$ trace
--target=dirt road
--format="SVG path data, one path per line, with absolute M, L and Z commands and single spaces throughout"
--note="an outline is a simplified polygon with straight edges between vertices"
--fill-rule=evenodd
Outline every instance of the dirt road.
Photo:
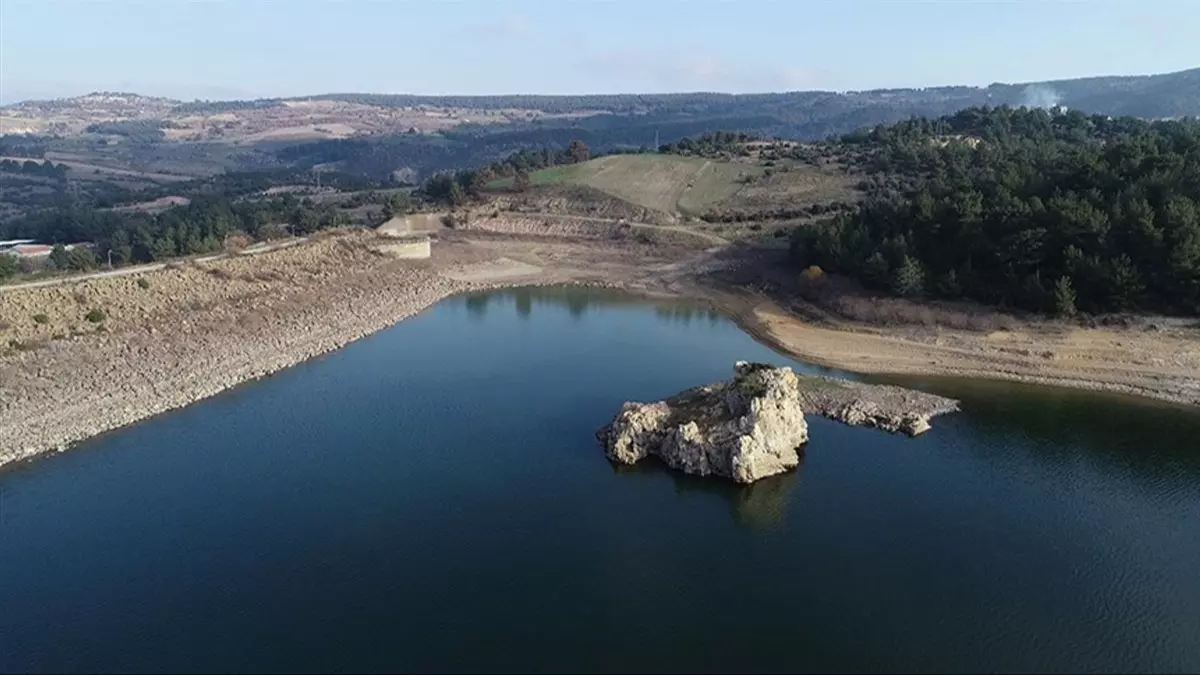
M 190 258 L 173 260 L 169 263 L 153 263 L 81 274 L 68 275 L 44 280 L 4 285 L 0 285 L 0 293 L 49 287 L 65 284 L 72 284 L 91 280 L 149 273 L 164 269 L 170 264 L 181 264 L 189 262 L 204 263 L 219 260 L 231 254 L 227 253 L 219 253 Z M 260 243 L 231 255 L 253 255 L 277 250 L 304 243 L 308 238 L 297 238 L 275 243 Z

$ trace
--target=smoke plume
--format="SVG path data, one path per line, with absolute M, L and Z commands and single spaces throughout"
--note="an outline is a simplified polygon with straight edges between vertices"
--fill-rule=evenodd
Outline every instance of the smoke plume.
M 1053 89 L 1044 85 L 1030 85 L 1023 90 L 1021 101 L 1021 105 L 1030 108 L 1036 108 L 1049 109 L 1060 106 L 1061 96 Z

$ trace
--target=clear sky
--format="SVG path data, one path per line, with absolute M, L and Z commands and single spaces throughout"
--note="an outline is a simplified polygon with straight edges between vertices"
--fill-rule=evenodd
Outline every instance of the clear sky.
M 95 90 L 118 90 L 185 98 L 244 98 L 339 92 L 430 93 L 613 93 L 617 92 L 835 90 L 1043 80 L 1098 75 L 1166 72 L 1200 66 L 1200 0 L 1054 1 L 897 0 L 673 1 L 496 0 L 482 1 L 231 0 L 207 2 L 176 0 L 0 0 L 0 101 L 63 96 Z

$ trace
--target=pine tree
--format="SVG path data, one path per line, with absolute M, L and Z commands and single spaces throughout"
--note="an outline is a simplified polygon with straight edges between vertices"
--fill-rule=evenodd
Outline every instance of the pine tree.
M 1073 317 L 1076 313 L 1076 294 L 1069 277 L 1063 276 L 1056 282 L 1054 292 L 1054 303 L 1055 311 L 1059 316 L 1066 317 Z
M 925 274 L 920 262 L 910 256 L 905 256 L 901 265 L 897 270 L 893 282 L 893 291 L 899 295 L 907 297 L 919 296 L 924 290 L 924 280 Z

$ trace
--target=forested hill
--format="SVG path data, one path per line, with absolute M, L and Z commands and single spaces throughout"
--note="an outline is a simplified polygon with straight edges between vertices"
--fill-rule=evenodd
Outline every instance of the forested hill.
M 1142 310 L 1200 313 L 1200 123 L 1193 120 L 1156 122 L 1036 109 L 970 109 L 936 120 L 918 119 L 847 136 L 830 145 L 871 176 L 866 182 L 870 194 L 855 212 L 795 232 L 793 254 L 798 263 L 854 276 L 868 285 L 902 295 L 973 299 L 987 303 L 1061 313 Z
M 584 116 L 502 125 L 466 125 L 441 133 L 438 144 L 403 136 L 325 141 L 294 146 L 278 153 L 279 159 L 292 166 L 310 166 L 338 161 L 345 170 L 380 177 L 399 166 L 410 166 L 422 173 L 489 163 L 524 148 L 565 147 L 571 140 L 581 140 L 598 152 L 665 143 L 718 130 L 746 132 L 765 137 L 817 140 L 878 124 L 898 122 L 916 116 L 938 117 L 966 108 L 983 106 L 1046 107 L 1058 104 L 1096 114 L 1164 118 L 1200 116 L 1200 69 L 1162 75 L 1094 78 L 1025 84 L 995 84 L 988 87 L 947 87 L 846 92 L 811 91 L 738 95 L 710 93 L 555 96 L 428 96 L 360 94 L 334 94 L 311 97 L 317 100 L 335 100 L 382 106 L 442 105 L 467 109 L 536 109 L 558 114 L 577 113 Z M 586 115 L 597 110 L 612 114 Z
M 306 97 L 311 100 L 335 100 L 385 106 L 408 106 L 425 105 L 483 109 L 536 109 L 554 113 L 601 111 L 617 113 L 761 116 L 771 116 L 783 125 L 803 125 L 837 118 L 860 109 L 874 109 L 877 113 L 892 109 L 901 119 L 911 114 L 936 115 L 974 106 L 1020 106 L 1045 107 L 1060 105 L 1097 114 L 1126 115 L 1150 118 L 1200 116 L 1200 68 L 1172 73 L 1141 76 L 1114 76 L 1013 84 L 995 84 L 985 87 L 958 86 L 884 89 L 845 92 L 809 91 L 739 95 L 701 92 L 674 94 L 443 96 L 372 94 L 328 94 Z M 863 125 L 883 120 L 862 120 Z

